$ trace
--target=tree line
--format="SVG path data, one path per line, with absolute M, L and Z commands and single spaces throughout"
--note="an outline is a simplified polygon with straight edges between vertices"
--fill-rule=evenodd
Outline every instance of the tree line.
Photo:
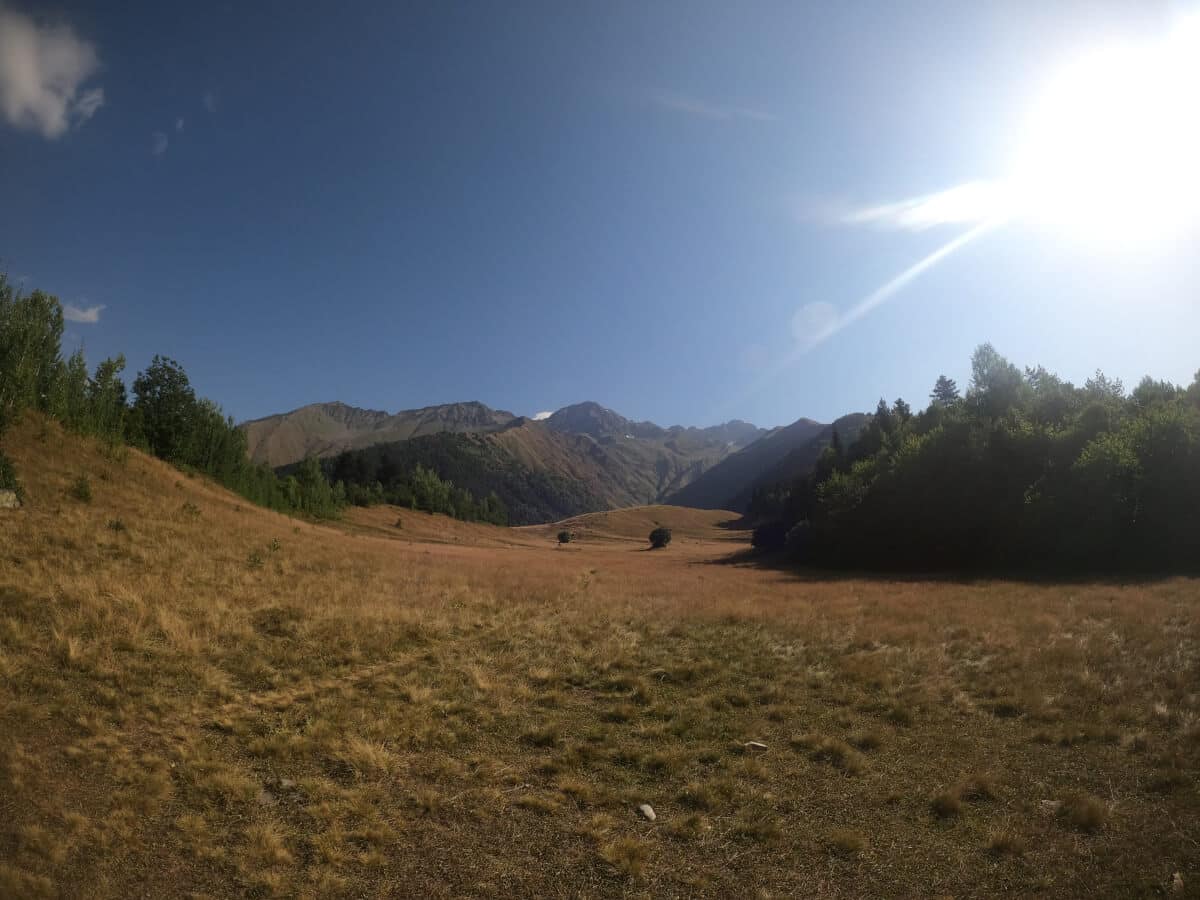
M 351 504 L 363 506 L 386 503 L 432 513 L 440 513 L 467 521 L 480 521 L 503 525 L 509 524 L 507 507 L 494 492 L 478 500 L 470 491 L 440 477 L 435 470 L 418 463 L 407 469 L 401 467 L 385 453 L 377 467 L 370 467 L 370 457 L 345 451 L 327 465 L 330 478 L 335 480 L 335 490 Z
M 470 520 L 519 525 L 553 521 L 605 506 L 601 500 L 582 482 L 523 464 L 489 435 L 443 432 L 346 451 L 323 463 L 330 481 L 344 484 L 348 501 L 363 504 L 385 502 L 445 513 Z
M 98 438 L 111 445 L 135 446 L 186 471 L 205 474 L 250 501 L 281 512 L 324 518 L 335 518 L 347 504 L 392 503 L 469 520 L 507 524 L 509 511 L 494 491 L 478 499 L 469 491 L 439 476 L 432 466 L 413 462 L 402 468 L 386 459 L 378 468 L 345 458 L 325 465 L 311 457 L 279 474 L 266 465 L 250 462 L 245 434 L 212 400 L 198 397 L 180 363 L 159 355 L 133 381 L 131 398 L 121 377 L 126 365 L 124 356 L 105 359 L 90 373 L 82 349 L 62 357 L 63 313 L 58 299 L 38 289 L 25 296 L 0 272 L 0 435 L 23 409 L 39 410 L 75 432 Z M 0 452 L 0 487 L 19 486 L 10 462 Z
M 926 409 L 915 413 L 905 401 L 880 402 L 869 424 L 846 446 L 836 434 L 810 474 L 756 490 L 750 508 L 758 547 L 785 548 L 796 559 L 813 565 L 878 569 L 1034 571 L 1183 571 L 1200 567 L 1200 372 L 1188 388 L 1146 377 L 1131 391 L 1099 371 L 1082 386 L 1073 385 L 1041 367 L 1020 369 L 986 343 L 973 353 L 971 381 L 964 395 L 946 375 L 937 380 Z
M 63 312 L 58 298 L 37 289 L 23 296 L 6 276 L 0 272 L 0 435 L 24 409 L 37 410 L 58 420 L 71 431 L 96 437 L 112 446 L 128 444 L 152 454 L 188 472 L 202 472 L 252 502 L 287 513 L 301 513 L 319 517 L 337 516 L 340 506 L 320 468 L 310 466 L 282 480 L 269 467 L 249 462 L 244 434 L 212 400 L 197 397 L 183 368 L 174 360 L 158 355 L 133 381 L 131 398 L 121 377 L 127 363 L 123 356 L 105 359 L 90 373 L 82 350 L 62 356 Z M 19 486 L 10 463 L 0 453 L 0 478 L 13 487 Z

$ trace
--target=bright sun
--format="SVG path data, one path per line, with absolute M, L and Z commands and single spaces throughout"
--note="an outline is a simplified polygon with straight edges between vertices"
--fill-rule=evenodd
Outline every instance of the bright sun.
M 1200 20 L 1199 16 L 1180 24 L 1166 40 L 1150 44 L 1114 46 L 1089 54 L 1063 69 L 1042 97 L 1029 120 L 1011 186 L 1013 214 L 1084 237 L 1123 242 L 1163 236 L 1200 219 Z

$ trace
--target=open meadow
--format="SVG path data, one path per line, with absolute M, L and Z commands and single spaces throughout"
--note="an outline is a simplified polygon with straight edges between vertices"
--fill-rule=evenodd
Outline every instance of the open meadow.
M 318 525 L 266 511 L 134 450 L 110 451 L 32 414 L 6 436 L 6 449 L 26 485 L 26 507 L 0 513 L 0 897 L 608 897 L 661 897 L 1200 896 L 1200 582 L 1181 578 L 1143 583 L 1045 583 L 825 577 L 758 566 L 746 557 L 747 535 L 721 526 L 731 515 L 659 506 L 583 516 L 566 525 L 505 529 L 388 507 L 348 511 L 343 522 Z M 669 548 L 649 552 L 645 535 L 658 522 L 675 530 Z M 554 537 L 565 526 L 578 536 L 561 548 Z

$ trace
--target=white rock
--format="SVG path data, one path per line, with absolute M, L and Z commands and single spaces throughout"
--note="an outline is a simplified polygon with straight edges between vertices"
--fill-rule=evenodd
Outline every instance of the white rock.
M 1054 800 L 1041 800 L 1039 805 L 1041 810 L 1044 814 L 1056 814 L 1062 806 L 1062 801 Z
M 1175 872 L 1172 881 L 1172 893 L 1183 893 L 1184 887 L 1184 881 L 1180 872 Z
M 745 743 L 745 749 L 752 751 L 764 751 L 767 749 L 767 745 L 762 742 L 753 740 Z
M 653 808 L 648 804 L 642 804 L 638 806 L 638 811 L 641 816 L 648 821 L 653 822 L 656 820 L 657 816 Z
M 16 509 L 21 506 L 20 502 L 15 491 L 11 490 L 0 490 L 0 509 Z

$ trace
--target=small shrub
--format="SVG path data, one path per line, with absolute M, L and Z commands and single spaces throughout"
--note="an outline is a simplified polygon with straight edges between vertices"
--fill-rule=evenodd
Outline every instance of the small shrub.
M 403 529 L 403 517 L 398 517 L 393 526 L 398 529 Z
M 264 563 L 263 557 L 257 551 L 253 551 L 248 554 L 247 563 L 248 567 L 252 570 L 258 569 L 262 567 Z
M 107 521 L 107 528 L 116 533 L 124 533 L 127 529 L 122 519 L 118 518 Z
M 572 535 L 570 531 L 566 530 L 558 531 L 557 538 L 559 544 L 568 544 L 572 539 Z
M 193 519 L 199 518 L 200 514 L 199 506 L 189 501 L 182 504 L 181 511 L 184 516 Z
M 671 541 L 672 537 L 672 533 L 670 529 L 663 526 L 659 526 L 650 532 L 649 541 L 652 549 L 658 549 L 665 548 Z
M 962 800 L 957 788 L 952 788 L 933 797 L 931 801 L 931 809 L 938 818 L 950 818 L 959 814 L 962 808 Z
M 1072 826 L 1082 831 L 1089 832 L 1097 830 L 1105 824 L 1109 817 L 1109 810 L 1106 804 L 1094 797 L 1080 794 L 1067 799 L 1059 809 L 1059 815 Z
M 277 553 L 281 548 L 281 542 L 277 538 L 273 538 L 268 548 L 270 553 L 273 554 Z
M 72 484 L 67 493 L 75 499 L 84 503 L 90 503 L 92 499 L 92 493 L 89 478 L 85 475 L 80 475 Z

